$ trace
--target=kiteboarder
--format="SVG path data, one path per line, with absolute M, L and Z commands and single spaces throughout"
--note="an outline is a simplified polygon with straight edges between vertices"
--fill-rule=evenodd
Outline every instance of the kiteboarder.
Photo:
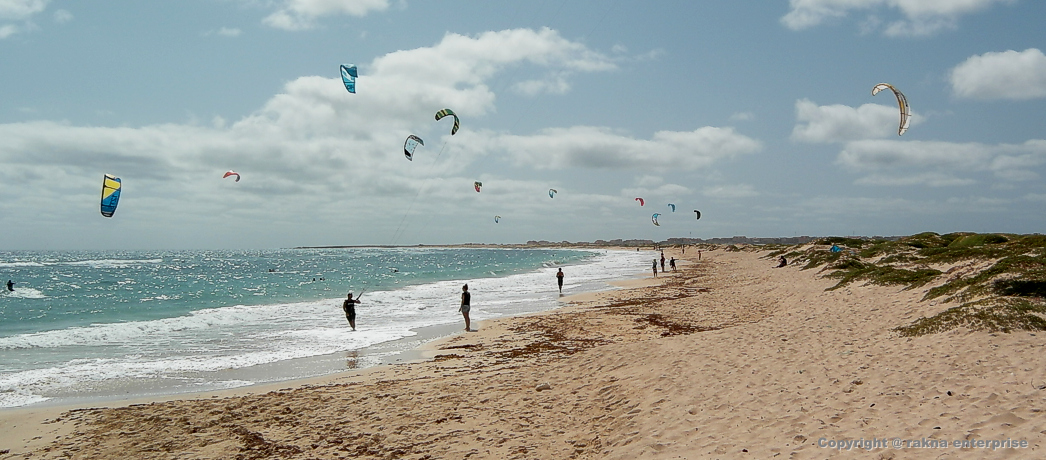
M 559 292 L 562 293 L 562 289 L 563 285 L 564 277 L 565 276 L 562 270 L 562 268 L 560 268 L 556 275 L 559 289 Z
M 347 298 L 343 303 L 343 309 L 346 315 L 346 317 L 353 331 L 356 331 L 355 325 L 355 321 L 356 315 L 354 307 L 356 303 L 361 303 L 359 299 L 362 295 L 362 293 L 354 299 L 352 292 L 349 292 Z
M 463 315 L 465 323 L 465 331 L 470 332 L 470 319 L 469 315 L 470 309 L 470 294 L 468 291 L 468 285 L 466 284 L 462 286 L 461 305 L 459 310 Z
M 13 286 L 15 283 L 11 280 L 9 279 L 6 284 L 8 291 L 9 291 L 13 292 L 14 290 Z

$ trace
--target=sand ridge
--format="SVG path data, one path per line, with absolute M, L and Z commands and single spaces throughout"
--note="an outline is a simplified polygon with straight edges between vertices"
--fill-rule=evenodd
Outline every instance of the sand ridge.
M 430 347 L 432 359 L 337 378 L 325 384 L 238 397 L 172 401 L 118 408 L 68 411 L 56 422 L 72 429 L 54 443 L 34 449 L 28 458 L 617 458 L 1034 458 L 1041 455 L 1046 390 L 1046 354 L 1041 353 L 1042 333 L 995 334 L 957 331 L 907 340 L 891 329 L 949 306 L 920 300 L 926 291 L 857 284 L 826 292 L 836 282 L 792 266 L 779 269 L 759 251 L 705 251 L 700 262 L 688 250 L 678 272 L 656 284 L 573 299 L 568 307 L 542 314 L 485 321 L 478 332 L 458 335 Z M 871 440 L 1027 440 L 1030 446 L 1021 449 L 933 448 L 856 448 L 857 452 L 821 447 L 826 441 Z M 3 458 L 23 458 L 21 450 Z M 673 249 L 666 256 L 684 256 Z

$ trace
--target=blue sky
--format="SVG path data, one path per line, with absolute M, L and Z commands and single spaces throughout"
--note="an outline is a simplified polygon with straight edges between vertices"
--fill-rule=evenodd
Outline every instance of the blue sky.
M 181 2 L 0 0 L 0 249 L 271 248 L 303 245 L 489 243 L 636 238 L 825 235 L 901 235 L 926 231 L 1041 232 L 1046 222 L 1046 27 L 1046 2 L 1026 0 L 801 0 L 764 2 L 671 2 L 562 0 L 458 2 L 395 0 L 185 0 Z M 114 218 L 102 218 L 97 207 L 104 173 L 123 178 L 123 198 Z M 892 94 L 869 94 L 879 82 L 890 82 L 906 94 L 912 108 L 911 128 L 897 136 L 898 110 Z M 346 62 L 359 66 L 358 93 L 345 92 L 337 67 Z M 451 108 L 461 116 L 461 131 L 450 137 L 450 122 L 432 120 L 441 108 Z M 426 140 L 411 162 L 402 157 L 402 141 L 411 133 Z M 239 183 L 221 177 L 230 168 L 243 176 Z

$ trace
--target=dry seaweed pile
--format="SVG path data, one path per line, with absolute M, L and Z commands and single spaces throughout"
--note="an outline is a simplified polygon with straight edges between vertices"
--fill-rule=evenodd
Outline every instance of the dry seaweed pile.
M 953 233 L 943 235 L 927 232 L 891 241 L 835 237 L 822 239 L 812 246 L 778 248 L 766 257 L 784 256 L 808 269 L 820 268 L 826 277 L 838 279 L 838 283 L 828 289 L 836 289 L 859 281 L 879 285 L 900 285 L 910 289 L 931 285 L 922 301 L 936 299 L 960 304 L 931 317 L 922 318 L 895 330 L 907 337 L 943 332 L 961 327 L 994 332 L 1009 332 L 1013 330 L 1046 330 L 1046 235 Z

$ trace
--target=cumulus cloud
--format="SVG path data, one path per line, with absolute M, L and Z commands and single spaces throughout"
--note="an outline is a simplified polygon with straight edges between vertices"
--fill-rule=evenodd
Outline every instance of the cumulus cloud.
M 702 190 L 702 194 L 707 197 L 725 199 L 744 198 L 757 196 L 760 194 L 751 185 L 745 184 L 731 184 L 727 185 L 723 185 L 707 187 Z
M 882 33 L 889 36 L 920 36 L 931 35 L 943 30 L 955 28 L 959 17 L 986 9 L 997 3 L 1012 3 L 1012 0 L 790 0 L 790 11 L 780 19 L 783 25 L 794 30 L 801 30 L 817 26 L 829 20 L 846 17 L 851 11 L 874 11 L 884 9 L 897 11 L 904 19 L 886 23 Z M 860 26 L 865 32 L 880 26 L 881 20 L 873 15 L 872 19 L 862 22 Z
M 1030 48 L 1021 52 L 1011 50 L 1003 52 L 991 52 L 971 57 L 951 70 L 950 79 L 953 91 L 959 97 L 982 99 L 1006 99 L 1019 100 L 1046 97 L 1046 56 L 1038 49 Z
M 992 173 L 996 178 L 1005 181 L 1021 181 L 1038 179 L 1041 175 L 1032 169 L 1046 165 L 1046 140 L 1029 140 L 1022 144 L 1004 144 L 992 145 L 977 143 L 959 143 L 932 141 L 863 140 L 847 143 L 837 158 L 837 163 L 851 170 L 874 173 L 873 175 L 859 180 L 858 183 L 869 185 L 904 185 L 921 183 L 933 186 L 966 185 L 970 183 L 944 174 L 942 170 L 973 173 L 984 172 Z M 933 170 L 927 173 L 890 178 L 882 174 L 890 171 L 902 171 L 906 173 L 919 168 Z
M 796 101 L 796 113 L 797 123 L 793 130 L 791 138 L 796 141 L 815 143 L 831 143 L 874 138 L 883 138 L 896 134 L 900 116 L 897 106 L 887 106 L 876 104 L 865 104 L 855 108 L 843 105 L 834 105 L 820 106 L 806 99 Z M 917 123 L 918 117 L 913 113 L 911 119 L 913 124 Z M 892 94 L 887 93 L 882 96 L 892 98 Z
M 757 150 L 760 144 L 727 128 L 702 128 L 681 132 L 663 131 L 643 140 L 605 127 L 560 127 L 525 136 L 481 129 L 483 116 L 495 111 L 495 95 L 488 85 L 501 72 L 519 69 L 552 77 L 616 69 L 611 59 L 551 30 L 517 29 L 468 36 L 448 34 L 432 46 L 393 52 L 361 64 L 361 92 L 347 95 L 339 78 L 304 76 L 292 80 L 251 114 L 233 121 L 216 118 L 198 123 L 119 127 L 81 126 L 49 121 L 0 124 L 0 185 L 6 199 L 0 202 L 0 226 L 12 222 L 38 222 L 42 229 L 59 225 L 93 225 L 97 220 L 98 190 L 103 172 L 124 178 L 125 196 L 116 222 L 135 222 L 146 233 L 163 233 L 178 242 L 192 221 L 227 232 L 291 234 L 303 244 L 312 230 L 348 227 L 345 216 L 368 216 L 374 241 L 384 243 L 403 217 L 399 212 L 417 198 L 414 210 L 444 208 L 457 216 L 483 211 L 497 212 L 518 222 L 525 216 L 506 213 L 506 207 L 528 213 L 525 202 L 547 221 L 549 180 L 529 179 L 541 168 L 616 168 L 639 172 L 698 168 L 720 159 Z M 507 161 L 527 167 L 519 175 L 492 181 L 480 203 L 471 187 L 476 159 L 505 152 L 510 145 Z M 559 186 L 563 202 L 582 196 L 611 207 L 590 210 L 613 217 L 613 206 L 624 206 L 620 197 L 604 198 Z M 448 122 L 434 122 L 433 113 L 450 106 L 462 117 L 462 129 L 451 138 Z M 407 134 L 417 134 L 427 141 L 410 163 L 403 159 L 401 147 Z M 234 168 L 244 178 L 238 183 L 220 180 L 222 172 Z M 659 184 L 649 189 L 653 194 L 684 190 L 677 185 Z M 548 147 L 551 153 L 532 153 L 512 144 Z M 460 236 L 431 233 L 424 237 L 452 241 Z M 592 145 L 603 146 L 605 158 L 592 158 Z M 217 244 L 188 240 L 180 245 Z M 93 237 L 107 234 L 100 225 Z
M 56 23 L 63 24 L 73 21 L 74 17 L 71 12 L 63 9 L 60 9 L 54 12 L 54 19 Z
M 385 11 L 389 5 L 389 0 L 281 0 L 277 10 L 262 20 L 264 24 L 276 28 L 294 31 L 315 28 L 317 20 L 323 17 L 335 15 L 347 15 L 361 17 L 373 12 Z
M 892 187 L 903 186 L 923 185 L 934 187 L 962 186 L 975 184 L 976 180 L 960 178 L 947 174 L 932 172 L 913 175 L 899 175 L 875 174 L 858 179 L 855 184 L 861 185 L 888 186 Z
M 33 26 L 30 20 L 33 16 L 45 10 L 51 0 L 0 0 L 0 39 L 4 39 L 13 35 L 27 30 L 31 30 Z M 20 25 L 11 23 L 12 21 L 21 23 Z
M 572 168 L 658 171 L 678 170 L 693 170 L 706 167 L 719 160 L 757 152 L 763 147 L 759 141 L 737 133 L 732 128 L 704 127 L 689 131 L 661 131 L 654 133 L 650 139 L 641 139 L 615 132 L 607 127 L 576 126 L 567 128 L 548 128 L 536 134 L 526 136 L 506 134 L 489 136 L 486 141 L 477 143 L 490 148 L 500 148 L 510 155 L 515 164 L 536 169 L 565 169 Z

